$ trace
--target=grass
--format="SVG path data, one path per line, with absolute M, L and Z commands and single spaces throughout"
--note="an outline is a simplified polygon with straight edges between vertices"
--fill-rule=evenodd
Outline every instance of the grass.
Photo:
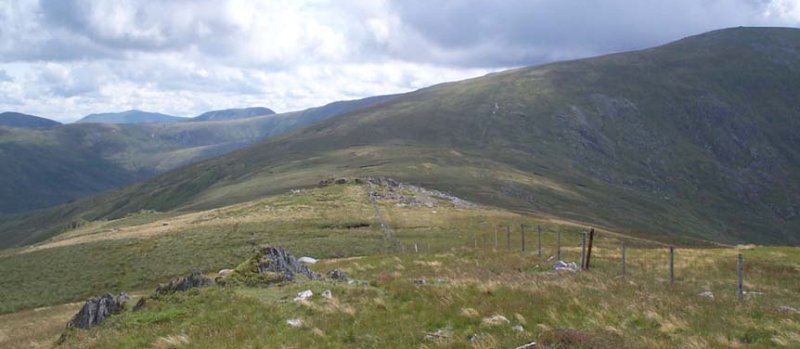
M 256 246 L 267 243 L 288 247 L 292 253 L 325 259 L 312 267 L 322 274 L 337 267 L 357 280 L 354 284 L 314 281 L 284 284 L 277 287 L 218 286 L 171 295 L 149 303 L 141 312 L 126 312 L 89 331 L 74 331 L 62 346 L 68 348 L 178 348 L 369 347 L 478 348 L 513 347 L 535 340 L 550 348 L 665 348 L 792 347 L 800 345 L 800 315 L 779 311 L 780 306 L 800 307 L 800 250 L 790 247 L 680 248 L 676 249 L 676 284 L 669 286 L 666 247 L 660 243 L 627 237 L 627 278 L 619 278 L 619 236 L 602 230 L 594 243 L 591 272 L 558 274 L 550 273 L 556 242 L 556 231 L 561 231 L 562 260 L 579 261 L 581 226 L 552 224 L 492 208 L 460 208 L 440 201 L 435 207 L 398 207 L 395 202 L 378 200 L 378 207 L 407 252 L 390 249 L 363 185 L 335 185 L 272 197 L 214 210 L 184 214 L 141 213 L 118 221 L 94 222 L 28 250 L 11 251 L 0 257 L 2 304 L 5 315 L 0 315 L 0 347 L 22 347 L 53 342 L 78 304 L 58 305 L 107 291 L 134 290 L 148 294 L 156 284 L 195 269 L 210 272 L 237 265 L 251 256 Z M 736 254 L 744 254 L 746 301 L 738 303 L 735 294 Z M 302 304 L 291 301 L 297 292 L 310 288 L 317 296 Z M 542 224 L 543 257 L 538 257 L 536 225 Z M 526 251 L 522 253 L 519 224 L 526 224 Z M 486 319 L 500 314 L 509 321 L 490 326 Z M 299 328 L 288 327 L 286 320 L 300 318 L 305 324 Z M 511 249 L 506 249 L 506 226 L 512 226 Z M 317 295 L 329 288 L 335 297 L 329 301 Z M 713 291 L 715 300 L 708 300 L 698 294 Z M 494 246 L 494 227 L 498 227 L 498 244 Z M 518 324 L 524 329 L 521 333 L 511 329 Z

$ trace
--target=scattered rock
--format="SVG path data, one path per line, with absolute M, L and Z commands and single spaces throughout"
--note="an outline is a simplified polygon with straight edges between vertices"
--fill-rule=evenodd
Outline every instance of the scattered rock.
M 170 280 L 167 284 L 163 284 L 157 287 L 155 291 L 155 295 L 165 295 L 177 292 L 185 291 L 193 288 L 209 286 L 214 283 L 212 279 L 204 275 L 198 271 L 195 271 L 185 277 L 180 277 Z
M 537 347 L 537 342 L 534 341 L 515 348 L 516 349 L 536 349 Z
M 714 300 L 715 298 L 714 294 L 710 291 L 706 291 L 701 293 L 698 295 L 709 300 Z
M 218 277 L 223 278 L 225 278 L 235 271 L 232 269 L 220 269 L 218 273 Z
M 140 310 L 146 305 L 147 301 L 146 302 L 147 297 L 141 297 L 137 302 L 132 309 L 135 312 Z
M 331 290 L 327 289 L 329 290 L 324 290 L 321 294 L 322 297 L 327 299 L 331 299 L 333 298 Z
M 271 247 L 266 247 L 262 249 L 258 262 L 258 271 L 260 274 L 269 272 L 282 274 L 285 280 L 290 281 L 294 280 L 296 274 L 300 274 L 304 275 L 311 280 L 316 280 L 320 278 L 320 275 L 311 271 L 307 266 L 302 264 L 292 255 L 287 251 L 281 248 Z
M 565 262 L 560 260 L 556 262 L 555 262 L 553 266 L 553 271 L 558 272 L 562 271 L 571 272 L 577 272 L 578 268 L 576 263 L 574 262 Z
M 295 302 L 300 301 L 304 301 L 311 298 L 313 296 L 313 292 L 310 290 L 306 290 L 298 293 L 296 298 L 295 296 L 294 300 Z
M 304 323 L 303 320 L 298 318 L 299 319 L 290 319 L 286 320 L 287 325 L 296 328 L 302 327 Z
M 782 313 L 791 314 L 800 314 L 800 309 L 795 308 L 790 306 L 783 305 L 778 307 L 778 311 Z
M 424 279 L 415 279 L 414 282 L 415 285 L 424 285 L 428 282 Z
M 509 324 L 510 322 L 507 318 L 501 315 L 495 315 L 490 317 L 484 318 L 482 320 L 482 324 L 490 326 L 494 326 L 506 324 Z
M 340 185 L 345 184 L 347 184 L 349 182 L 347 178 L 339 178 L 335 180 L 335 183 Z
M 438 330 L 434 332 L 430 332 L 426 333 L 425 338 L 425 340 L 436 342 L 441 342 L 450 339 L 453 335 L 452 331 L 449 330 L 439 329 Z
M 87 300 L 78 313 L 74 315 L 72 319 L 67 324 L 66 328 L 74 328 L 87 329 L 97 325 L 104 321 L 108 316 L 121 312 L 124 308 L 125 302 L 130 298 L 127 293 L 121 292 L 116 298 L 112 294 L 108 293 L 98 297 L 93 297 Z
M 329 271 L 327 275 L 330 279 L 337 281 L 341 281 L 346 282 L 350 280 L 348 275 L 344 272 L 338 269 L 334 269 L 330 271 Z
M 298 262 L 304 265 L 311 265 L 317 263 L 318 261 L 317 259 L 310 257 L 305 256 L 303 257 L 298 258 Z
M 467 317 L 471 318 L 475 318 L 479 316 L 480 315 L 479 313 L 476 309 L 472 308 L 462 308 L 461 311 L 461 315 Z
M 520 333 L 525 331 L 523 326 L 521 325 L 516 325 L 512 327 L 512 330 L 516 332 L 520 332 Z

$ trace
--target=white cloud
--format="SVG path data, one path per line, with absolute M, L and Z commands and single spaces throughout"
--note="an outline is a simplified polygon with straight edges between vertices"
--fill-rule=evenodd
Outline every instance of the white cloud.
M 510 0 L 501 2 L 485 0 L 373 1 L 347 0 L 276 0 L 272 1 L 214 0 L 93 1 L 89 0 L 19 0 L 0 3 L 0 110 L 17 110 L 68 121 L 89 113 L 135 108 L 189 116 L 209 109 L 261 105 L 280 111 L 296 110 L 337 100 L 408 91 L 444 81 L 462 79 L 509 67 L 646 47 L 704 31 L 737 25 L 772 25 L 797 26 L 800 22 L 800 0 L 677 0 L 666 3 L 654 0 L 565 1 L 559 0 Z

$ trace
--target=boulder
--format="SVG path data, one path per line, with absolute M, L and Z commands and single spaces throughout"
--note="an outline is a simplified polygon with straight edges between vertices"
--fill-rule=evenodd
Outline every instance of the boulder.
M 195 271 L 185 277 L 180 277 L 172 279 L 166 284 L 159 285 L 155 291 L 155 295 L 165 295 L 177 292 L 185 291 L 193 288 L 209 286 L 214 283 L 212 279 L 197 271 Z
M 259 274 L 268 273 L 275 273 L 282 274 L 285 281 L 292 281 L 297 274 L 305 275 L 308 279 L 313 280 L 320 279 L 320 275 L 310 270 L 307 266 L 302 264 L 292 255 L 287 251 L 281 248 L 271 247 L 264 247 L 260 253 L 257 266 Z
M 229 276 L 230 274 L 234 272 L 234 270 L 232 269 L 221 269 L 220 271 L 219 269 L 218 276 L 220 278 L 225 278 Z
M 74 315 L 72 319 L 67 324 L 66 328 L 74 328 L 87 329 L 99 324 L 111 315 L 121 312 L 124 308 L 125 302 L 130 298 L 127 293 L 121 292 L 116 298 L 112 294 L 108 293 L 98 297 L 93 297 L 86 301 L 78 313 Z
M 328 290 L 324 290 L 321 294 L 322 297 L 327 299 L 331 299 L 333 298 L 331 290 L 327 289 Z
M 572 272 L 577 272 L 578 268 L 577 264 L 574 262 L 565 262 L 560 260 L 553 264 L 553 271 L 557 272 L 561 271 Z
M 699 296 L 710 300 L 714 300 L 715 298 L 714 294 L 710 291 L 707 291 L 700 293 Z
M 344 272 L 338 269 L 334 269 L 330 271 L 327 273 L 328 278 L 337 281 L 349 282 L 349 276 Z
M 305 256 L 303 257 L 298 258 L 298 262 L 304 265 L 311 265 L 317 263 L 318 261 L 317 259 L 310 257 Z
M 297 295 L 294 299 L 295 302 L 308 300 L 309 299 L 313 296 L 313 292 L 310 290 L 306 290 L 298 293 Z

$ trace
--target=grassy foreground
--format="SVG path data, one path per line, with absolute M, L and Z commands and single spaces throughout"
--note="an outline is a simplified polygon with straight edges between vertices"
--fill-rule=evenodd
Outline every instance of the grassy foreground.
M 150 303 L 140 312 L 125 312 L 92 330 L 73 332 L 61 348 L 291 348 L 324 347 L 512 348 L 535 340 L 545 348 L 661 348 L 800 347 L 800 287 L 800 249 L 769 247 L 711 248 L 679 248 L 675 256 L 676 284 L 669 286 L 666 247 L 634 238 L 627 240 L 627 278 L 619 278 L 619 237 L 602 231 L 595 242 L 591 272 L 551 273 L 557 230 L 561 229 L 562 260 L 579 261 L 580 243 L 577 226 L 557 225 L 489 208 L 462 208 L 441 201 L 432 207 L 404 207 L 390 200 L 377 200 L 378 209 L 405 250 L 398 253 L 377 220 L 364 185 L 333 185 L 205 212 L 184 215 L 144 213 L 116 221 L 95 222 L 28 250 L 6 251 L 0 259 L 2 305 L 7 315 L 0 315 L 0 348 L 50 347 L 80 303 L 59 305 L 106 291 L 137 291 L 148 294 L 157 283 L 195 268 L 211 272 L 238 264 L 252 254 L 255 246 L 267 243 L 286 247 L 296 254 L 325 258 L 312 268 L 323 273 L 338 267 L 358 281 L 351 284 L 324 281 L 302 281 L 274 287 L 217 286 L 178 294 Z M 736 254 L 744 254 L 746 300 L 740 303 L 735 298 Z M 316 294 L 309 302 L 293 302 L 296 293 L 308 288 Z M 542 257 L 538 256 L 535 228 L 539 223 L 544 227 Z M 519 223 L 527 224 L 526 251 L 522 251 Z M 287 325 L 289 319 L 302 319 L 303 325 L 298 328 Z M 318 296 L 325 289 L 332 290 L 332 300 Z M 512 226 L 508 250 L 504 226 Z M 708 290 L 714 294 L 714 300 L 698 295 Z

